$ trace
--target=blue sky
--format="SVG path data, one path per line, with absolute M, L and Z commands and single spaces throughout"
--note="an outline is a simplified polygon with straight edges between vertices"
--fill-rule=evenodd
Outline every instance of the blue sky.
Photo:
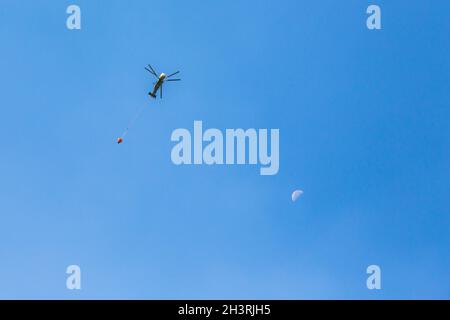
M 281 1 L 49 1 L 4 1 L 0 7 L 1 62 L 0 67 L 2 145 L 0 161 L 0 298 L 104 298 L 147 299 L 190 298 L 387 299 L 450 298 L 450 165 L 449 89 L 450 81 L 449 1 Z M 274 176 L 260 176 L 258 166 L 174 166 L 170 158 L 172 131 L 177 128 L 193 129 L 193 120 L 202 120 L 205 128 L 280 128 L 280 172 Z M 160 71 L 180 70 L 183 81 L 166 86 L 164 100 L 151 100 L 147 95 L 153 80 L 143 68 L 149 62 Z M 82 8 L 82 30 L 70 32 L 66 27 L 66 7 L 74 2 Z M 371 3 L 382 6 L 382 31 L 369 31 L 366 27 L 366 8 Z M 82 291 L 66 290 L 66 266 L 77 263 L 82 269 Z M 369 291 L 366 287 L 366 268 L 375 263 L 382 269 L 382 291 Z M 114 142 L 140 107 L 148 106 L 121 146 Z M 294 205 L 289 198 L 297 187 L 306 192 Z

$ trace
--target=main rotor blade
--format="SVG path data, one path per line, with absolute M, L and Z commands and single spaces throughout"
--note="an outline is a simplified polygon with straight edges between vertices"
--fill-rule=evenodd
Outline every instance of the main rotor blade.
M 157 73 L 152 67 L 149 63 L 148 66 L 151 70 L 152 70 L 155 75 L 157 75 Z
M 146 67 L 145 68 L 146 70 L 157 78 L 159 77 L 153 72 Z
M 181 81 L 181 79 L 168 79 L 165 81 Z
M 174 75 L 178 74 L 180 71 L 178 71 L 174 73 L 167 76 L 167 78 L 169 78 L 173 76 Z

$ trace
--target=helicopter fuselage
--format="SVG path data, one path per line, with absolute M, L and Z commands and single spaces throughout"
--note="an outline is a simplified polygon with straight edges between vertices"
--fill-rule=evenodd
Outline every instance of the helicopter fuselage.
M 160 88 L 162 84 L 163 84 L 166 77 L 166 74 L 162 72 L 158 78 L 157 82 L 156 82 L 152 91 L 153 92 L 149 92 L 149 95 L 153 97 L 154 98 L 156 98 L 156 94 Z

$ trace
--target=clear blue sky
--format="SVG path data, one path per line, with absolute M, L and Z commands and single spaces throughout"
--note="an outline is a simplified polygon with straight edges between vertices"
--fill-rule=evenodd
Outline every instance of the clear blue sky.
M 20 1 L 6 0 L 0 6 L 0 94 L 2 141 L 0 164 L 0 298 L 335 298 L 339 299 L 418 298 L 450 298 L 450 92 L 450 1 L 335 1 L 262 0 L 242 1 Z M 280 128 L 280 170 L 277 176 L 259 176 L 259 166 L 173 166 L 170 157 L 172 131 L 177 128 L 192 128 L 194 120 L 202 120 L 206 128 Z M 180 69 L 183 81 L 166 87 L 164 100 L 151 100 L 147 95 L 153 79 L 143 68 L 148 62 L 166 73 Z M 369 31 L 366 27 L 366 7 L 374 2 L 382 7 L 382 31 Z M 82 291 L 67 291 L 65 268 L 74 263 L 82 268 Z M 75 2 L 82 9 L 82 31 L 66 30 L 66 7 Z M 366 268 L 373 263 L 382 268 L 382 290 L 374 293 L 366 288 Z M 114 143 L 138 108 L 148 106 L 121 146 Z M 289 198 L 296 187 L 306 191 L 295 205 Z

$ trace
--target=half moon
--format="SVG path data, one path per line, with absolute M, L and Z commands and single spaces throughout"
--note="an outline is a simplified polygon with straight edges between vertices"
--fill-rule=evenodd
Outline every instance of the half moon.
M 291 197 L 293 202 L 296 202 L 298 199 L 303 193 L 303 191 L 301 190 L 295 190 L 292 194 L 292 196 Z

